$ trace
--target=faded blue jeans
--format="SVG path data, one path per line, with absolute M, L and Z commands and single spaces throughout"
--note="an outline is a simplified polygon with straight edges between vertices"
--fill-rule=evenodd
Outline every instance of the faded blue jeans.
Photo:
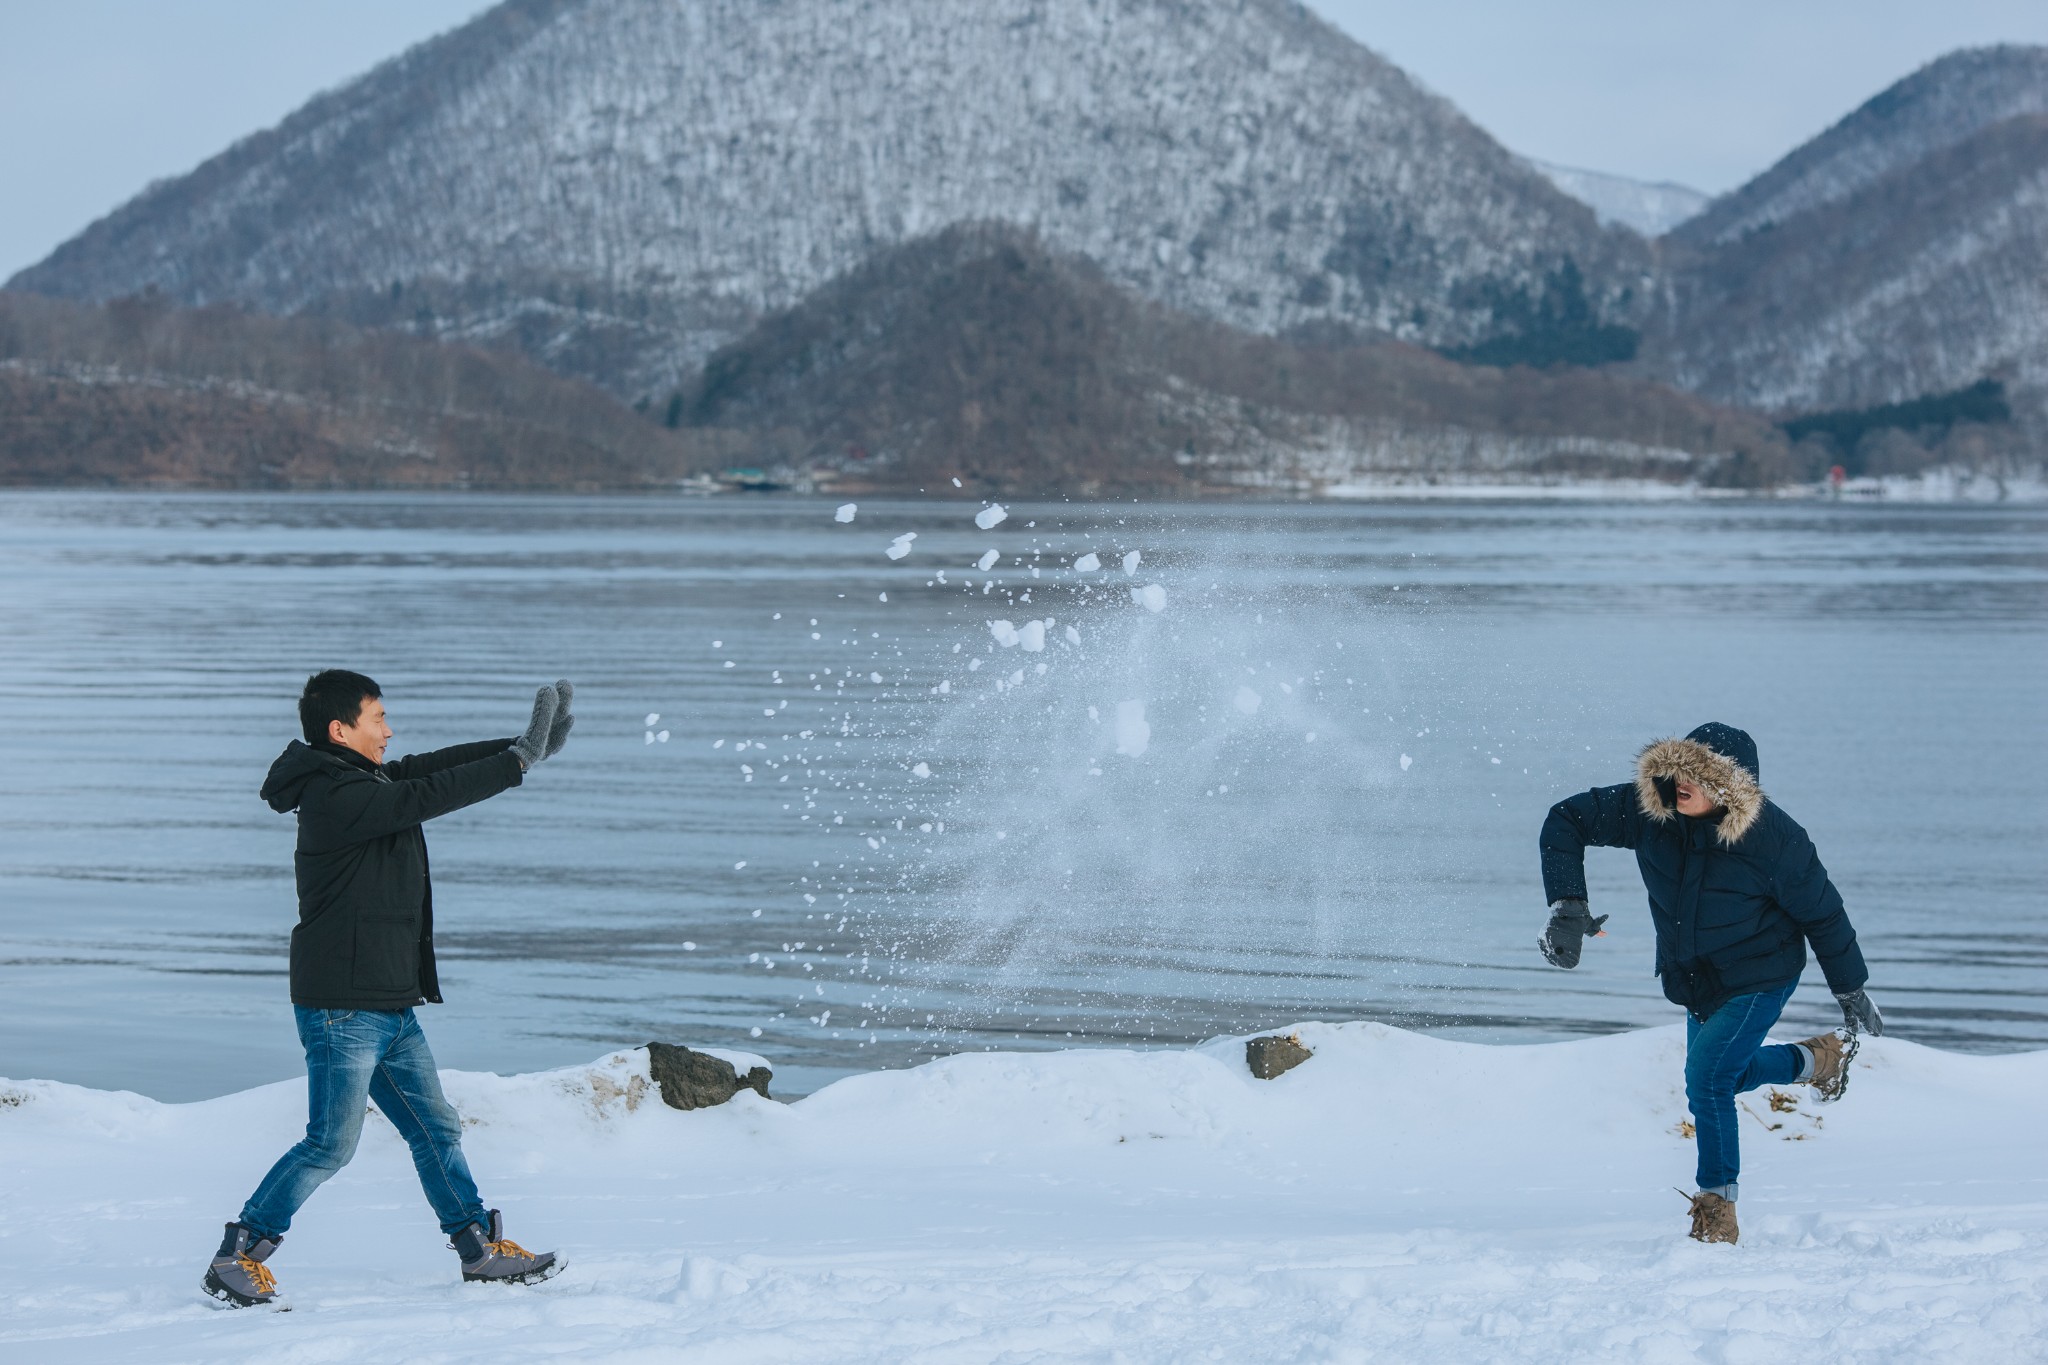
M 244 1207 L 239 1221 L 263 1237 L 278 1237 L 288 1230 L 292 1217 L 317 1188 L 353 1158 L 365 1119 L 367 1101 L 372 1101 L 408 1143 L 423 1188 L 445 1232 L 451 1235 L 487 1217 L 460 1146 L 460 1118 L 442 1093 L 433 1057 L 412 1011 L 345 1011 L 295 1007 L 298 1031 L 307 1056 L 309 1117 L 305 1136 L 273 1166 Z
M 1687 1015 L 1686 1093 L 1694 1121 L 1698 1160 L 1697 1181 L 1701 1191 L 1726 1190 L 1733 1199 L 1740 1163 L 1735 1095 L 1769 1084 L 1792 1084 L 1805 1065 L 1803 1050 L 1791 1044 L 1764 1045 L 1764 1040 L 1798 985 L 1796 980 L 1777 990 L 1737 996 L 1728 1001 L 1703 1023 Z

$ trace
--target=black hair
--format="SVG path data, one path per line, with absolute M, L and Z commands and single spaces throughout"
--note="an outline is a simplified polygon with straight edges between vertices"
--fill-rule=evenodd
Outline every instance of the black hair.
M 316 673 L 308 678 L 298 704 L 304 738 L 309 744 L 327 741 L 330 722 L 337 721 L 352 727 L 357 723 L 366 700 L 381 698 L 381 690 L 374 680 L 362 674 L 347 670 L 333 669 Z

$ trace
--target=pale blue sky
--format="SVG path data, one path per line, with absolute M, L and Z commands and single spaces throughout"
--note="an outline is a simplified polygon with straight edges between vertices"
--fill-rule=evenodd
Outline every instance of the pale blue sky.
M 1702 0 L 1686 5 L 1643 0 L 1312 0 L 1310 5 L 1444 94 L 1510 147 L 1551 161 L 1718 191 L 1733 187 L 1901 75 L 1955 47 L 1999 41 L 2048 42 L 2048 3 L 2038 0 Z M 182 173 L 235 139 L 276 122 L 306 98 L 487 7 L 475 0 L 0 0 L 0 272 L 3 280 L 153 180 Z

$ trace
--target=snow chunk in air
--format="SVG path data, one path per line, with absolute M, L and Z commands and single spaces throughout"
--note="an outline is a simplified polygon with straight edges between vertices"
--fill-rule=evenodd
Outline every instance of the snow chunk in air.
M 1074 570 L 1081 572 L 1094 572 L 1100 569 L 1101 563 L 1099 556 L 1093 552 L 1089 552 L 1076 560 L 1073 565 Z
M 1145 717 L 1145 702 L 1136 699 L 1118 702 L 1115 720 L 1116 753 L 1136 759 L 1143 756 L 1149 747 L 1151 728 Z
M 905 532 L 895 538 L 885 552 L 890 560 L 899 560 L 907 556 L 911 552 L 912 543 L 916 538 L 917 532 Z
M 977 513 L 975 517 L 975 524 L 981 529 L 986 530 L 991 529 L 1005 520 L 1008 515 L 1007 511 L 1001 504 L 992 504 Z
M 839 523 L 850 523 L 854 521 L 857 513 L 857 503 L 848 503 L 839 506 L 836 510 L 834 520 Z
M 1140 588 L 1132 588 L 1132 600 L 1150 611 L 1156 613 L 1163 611 L 1166 604 L 1166 595 L 1163 586 L 1154 583 Z

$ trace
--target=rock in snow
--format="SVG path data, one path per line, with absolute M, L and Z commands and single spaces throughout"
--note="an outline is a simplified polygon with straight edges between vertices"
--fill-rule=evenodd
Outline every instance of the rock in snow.
M 534 1076 L 443 1072 L 483 1193 L 522 1243 L 564 1252 L 566 1272 L 539 1290 L 495 1292 L 461 1284 L 398 1134 L 373 1117 L 355 1162 L 316 1193 L 271 1264 L 299 1311 L 285 1316 L 216 1312 L 195 1291 L 220 1229 L 270 1162 L 304 1132 L 303 1080 L 184 1105 L 42 1081 L 0 1082 L 0 1146 L 8 1235 L 0 1240 L 0 1352 L 13 1359 L 94 1362 L 258 1358 L 279 1360 L 740 1359 L 822 1365 L 1067 1360 L 1273 1362 L 1894 1361 L 2027 1362 L 2048 1334 L 2048 1206 L 2041 1200 L 2040 1134 L 2048 1123 L 2048 1053 L 1965 1057 L 1890 1039 L 1866 1040 L 1845 1099 L 1817 1114 L 1804 1087 L 1746 1096 L 1740 1246 L 1700 1246 L 1683 1236 L 1694 1145 L 1681 1134 L 1683 1026 L 1530 1047 L 1451 1042 L 1372 1023 L 1291 1027 L 1315 1059 L 1273 1082 L 1251 1076 L 1242 1035 L 1187 1049 L 964 1054 L 912 1068 L 855 1075 L 787 1106 L 742 1090 L 725 1104 L 681 1113 L 661 1103 L 644 1049 Z M 702 1048 L 746 1075 L 761 1057 Z
M 660 1042 L 648 1042 L 649 1072 L 664 1102 L 671 1108 L 684 1111 L 724 1104 L 742 1089 L 753 1090 L 766 1100 L 772 1073 L 766 1065 L 753 1065 L 743 1077 L 727 1058 Z
M 1303 1045 L 1298 1033 L 1284 1036 L 1278 1035 L 1260 1037 L 1247 1040 L 1245 1047 L 1245 1057 L 1248 1068 L 1255 1077 L 1266 1080 L 1274 1079 L 1309 1059 L 1312 1055 L 1311 1050 Z

